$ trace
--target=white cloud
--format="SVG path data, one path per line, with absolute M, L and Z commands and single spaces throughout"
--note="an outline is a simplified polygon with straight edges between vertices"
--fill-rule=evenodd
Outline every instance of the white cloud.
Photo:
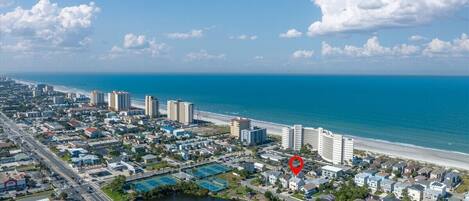
M 422 41 L 428 39 L 426 37 L 418 35 L 413 35 L 409 37 L 408 40 L 413 41 Z
M 334 33 L 357 31 L 365 31 L 374 30 L 385 27 L 402 27 L 418 25 L 427 23 L 436 18 L 451 13 L 465 5 L 469 4 L 469 0 L 414 0 L 412 1 L 406 0 L 319 0 L 314 0 L 314 3 L 321 9 L 322 17 L 320 21 L 316 21 L 311 24 L 308 29 L 308 35 L 313 36 Z
M 303 33 L 295 29 L 289 29 L 287 32 L 283 33 L 280 34 L 279 37 L 284 38 L 294 38 L 301 37 Z
M 90 36 L 92 23 L 96 15 L 101 10 L 92 2 L 75 6 L 65 7 L 61 8 L 56 3 L 52 3 L 48 0 L 40 0 L 30 9 L 25 9 L 18 7 L 12 11 L 0 15 L 0 34 L 11 38 L 10 43 L 17 43 L 11 46 L 20 46 L 28 41 L 31 43 L 28 50 L 21 48 L 18 50 L 25 51 L 39 50 L 42 51 L 62 51 L 78 49 L 82 48 L 91 42 Z
M 444 41 L 437 38 L 433 39 L 432 41 L 428 43 L 423 51 L 423 54 L 427 56 L 469 56 L 469 39 L 467 34 L 463 33 L 460 37 L 455 39 L 452 41 Z
M 191 61 L 198 60 L 215 60 L 224 59 L 226 58 L 225 54 L 211 54 L 207 52 L 208 51 L 201 49 L 203 50 L 201 50 L 197 52 L 191 52 L 186 55 L 186 59 Z
M 243 34 L 238 36 L 232 36 L 228 38 L 232 39 L 245 40 L 255 40 L 259 37 L 255 35 L 249 35 Z
M 124 41 L 123 46 L 124 48 L 133 49 L 140 49 L 145 48 L 149 46 L 149 41 L 147 41 L 145 36 L 143 35 L 134 35 L 133 33 L 129 33 L 124 36 Z
M 129 33 L 124 36 L 123 44 L 122 47 L 117 46 L 113 46 L 107 55 L 100 58 L 105 59 L 113 59 L 118 57 L 127 55 L 131 54 L 142 55 L 147 54 L 153 57 L 159 56 L 162 53 L 167 50 L 166 44 L 162 43 L 157 43 L 154 39 L 148 40 L 145 35 L 140 35 Z
M 381 45 L 379 41 L 377 36 L 372 36 L 374 37 L 369 38 L 365 44 L 361 47 L 354 46 L 350 45 L 347 45 L 342 48 L 338 47 L 334 47 L 329 44 L 325 42 L 322 42 L 322 47 L 321 54 L 325 56 L 332 55 L 345 55 L 355 57 L 360 57 L 383 56 L 407 56 L 417 54 L 420 48 L 417 46 L 404 44 L 396 45 L 393 47 L 385 47 Z
M 203 30 L 199 29 L 195 29 L 188 32 L 182 33 L 180 32 L 170 33 L 166 36 L 171 39 L 186 39 L 199 38 L 203 37 Z
M 311 58 L 313 56 L 314 52 L 313 50 L 298 50 L 294 52 L 293 51 L 292 57 L 296 59 L 303 58 Z

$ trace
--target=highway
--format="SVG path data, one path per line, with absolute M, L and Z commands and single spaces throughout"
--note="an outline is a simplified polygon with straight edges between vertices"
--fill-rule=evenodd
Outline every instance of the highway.
M 44 145 L 36 140 L 32 135 L 24 131 L 17 126 L 14 122 L 10 120 L 7 116 L 0 112 L 0 121 L 5 127 L 5 131 L 9 136 L 13 140 L 27 150 L 38 155 L 42 159 L 44 164 L 67 180 L 72 187 L 86 200 L 91 201 L 108 201 L 112 200 L 95 184 L 91 182 L 87 182 L 82 180 L 78 174 L 65 162 L 60 159 Z M 22 140 L 18 142 L 19 138 Z

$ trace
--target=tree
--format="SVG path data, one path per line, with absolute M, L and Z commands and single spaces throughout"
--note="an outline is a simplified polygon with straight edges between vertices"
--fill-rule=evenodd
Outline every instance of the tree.
M 62 192 L 59 194 L 59 198 L 62 200 L 66 200 L 68 198 L 68 194 L 64 192 Z
M 402 197 L 403 197 L 402 201 L 411 201 L 410 197 L 409 196 L 407 188 L 406 190 L 405 188 L 402 192 Z

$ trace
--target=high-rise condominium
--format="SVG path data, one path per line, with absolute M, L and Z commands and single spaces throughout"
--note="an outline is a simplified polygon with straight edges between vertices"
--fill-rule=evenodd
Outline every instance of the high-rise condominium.
M 333 134 L 332 132 L 319 128 L 302 127 L 301 125 L 295 125 L 292 127 L 284 127 L 282 130 L 282 147 L 285 149 L 291 149 L 296 151 L 300 150 L 302 146 L 308 144 L 312 146 L 313 150 L 317 150 L 319 155 L 325 160 L 333 163 L 334 164 L 339 164 L 350 163 L 353 157 L 353 152 L 354 146 L 353 139 L 342 136 L 343 135 Z
M 250 119 L 246 118 L 237 117 L 230 120 L 230 132 L 231 136 L 236 137 L 234 138 L 239 138 L 241 134 L 241 131 L 245 129 L 250 129 L 251 125 L 251 123 Z
M 159 103 L 157 99 L 152 96 L 145 96 L 145 115 L 149 116 L 151 118 L 157 118 L 159 113 L 158 114 L 159 107 Z
M 194 109 L 193 103 L 181 101 L 182 100 L 170 100 L 168 101 L 167 102 L 167 109 L 168 119 L 173 121 L 177 121 L 185 125 L 189 125 L 193 123 Z
M 293 129 L 292 129 L 289 127 L 283 127 L 282 130 L 282 148 L 285 149 L 289 149 L 293 148 Z
M 90 97 L 90 104 L 94 106 L 100 106 L 105 104 L 105 102 L 104 93 L 96 90 L 95 90 L 91 92 Z
M 124 111 L 129 110 L 131 106 L 131 102 L 130 95 L 128 92 L 120 91 L 112 91 L 114 92 L 108 93 L 108 101 L 109 109 L 113 111 Z

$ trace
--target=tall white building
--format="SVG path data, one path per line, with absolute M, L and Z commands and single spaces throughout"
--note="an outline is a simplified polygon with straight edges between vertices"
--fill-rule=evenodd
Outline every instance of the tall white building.
M 295 125 L 292 127 L 286 127 L 282 129 L 282 148 L 286 149 L 290 149 L 294 150 L 299 151 L 303 145 L 308 144 L 312 146 L 313 150 L 317 150 L 319 155 L 325 160 L 334 164 L 350 164 L 352 160 L 353 156 L 354 143 L 353 139 L 345 137 L 341 135 L 332 133 L 332 132 L 319 128 L 302 127 L 301 125 Z
M 152 96 L 145 96 L 145 115 L 149 116 L 151 118 L 156 118 L 160 115 L 158 115 L 159 109 L 159 103 L 157 99 Z
M 105 103 L 104 93 L 96 90 L 95 90 L 91 92 L 90 97 L 90 104 L 94 106 L 98 106 L 106 104 Z
M 318 149 L 319 131 L 321 130 L 309 127 L 304 127 L 303 130 L 303 134 L 304 144 L 308 144 L 311 145 L 313 150 L 318 150 Z
M 193 123 L 194 109 L 193 103 L 180 101 L 181 100 L 171 100 L 167 101 L 167 109 L 168 119 L 173 121 L 177 121 L 185 125 L 189 125 L 189 124 Z
M 251 127 L 251 120 L 247 118 L 244 118 L 239 117 L 231 119 L 230 124 L 230 135 L 236 138 L 239 138 L 241 134 L 241 131 L 245 129 L 250 129 Z
M 283 127 L 282 130 L 282 148 L 285 149 L 292 149 L 293 147 L 293 129 L 292 129 L 289 127 Z
M 174 121 L 178 121 L 179 102 L 179 100 L 168 100 L 167 103 L 167 118 L 170 120 Z
M 128 92 L 120 91 L 112 91 L 114 92 L 108 93 L 108 105 L 110 110 L 117 111 L 125 111 L 129 110 L 131 106 L 131 102 L 130 95 Z
M 194 111 L 193 103 L 187 102 L 180 102 L 179 107 L 179 115 L 178 113 L 179 122 L 185 125 L 189 125 L 193 123 Z
M 300 150 L 303 145 L 303 129 L 302 125 L 294 125 L 293 128 L 293 150 L 298 151 Z

